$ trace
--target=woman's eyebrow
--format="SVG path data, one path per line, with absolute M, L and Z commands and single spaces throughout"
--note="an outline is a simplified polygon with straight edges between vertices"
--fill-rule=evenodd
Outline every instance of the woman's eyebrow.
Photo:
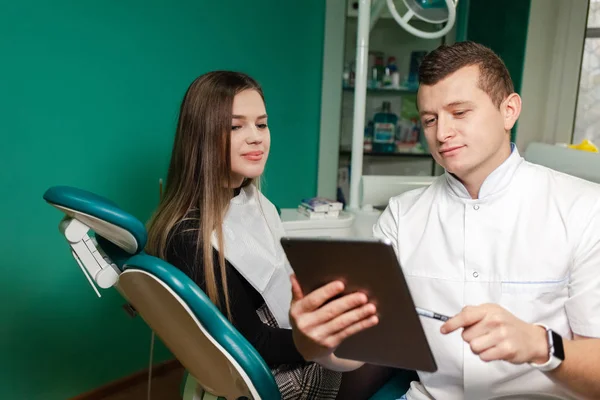
M 235 119 L 243 119 L 243 120 L 247 119 L 247 117 L 242 115 L 232 115 L 232 118 Z M 263 114 L 263 115 L 257 117 L 257 119 L 262 119 L 267 118 L 267 114 Z

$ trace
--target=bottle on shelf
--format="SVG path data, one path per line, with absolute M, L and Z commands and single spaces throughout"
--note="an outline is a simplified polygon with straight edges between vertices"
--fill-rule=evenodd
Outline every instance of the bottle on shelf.
M 351 62 L 349 62 L 344 65 L 343 74 L 343 88 L 353 88 L 355 84 L 355 75 L 354 64 Z
M 388 59 L 383 78 L 383 88 L 399 88 L 399 75 L 395 57 L 390 56 Z
M 347 88 L 351 87 L 350 84 L 350 63 L 346 63 L 344 66 L 343 73 L 343 88 Z
M 376 113 L 373 119 L 373 152 L 391 153 L 395 152 L 396 146 L 395 144 L 396 140 L 396 127 L 398 123 L 398 116 L 391 112 L 391 104 L 388 100 L 383 102 L 381 112 Z
M 383 78 L 385 73 L 384 58 L 380 54 L 375 57 L 374 65 L 371 69 L 371 77 L 369 87 L 375 89 L 381 88 L 383 84 Z
M 369 120 L 366 126 L 365 127 L 364 134 L 364 138 L 363 151 L 366 152 L 371 152 L 373 149 L 373 133 L 374 125 L 372 120 Z

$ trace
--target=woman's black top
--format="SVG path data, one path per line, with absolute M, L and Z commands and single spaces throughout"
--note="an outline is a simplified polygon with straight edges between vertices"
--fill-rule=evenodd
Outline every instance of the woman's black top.
M 262 323 L 256 311 L 266 303 L 260 294 L 236 269 L 229 261 L 225 260 L 230 306 L 233 325 L 255 348 L 270 368 L 285 364 L 297 364 L 305 361 L 296 348 L 292 338 L 292 331 L 288 329 L 274 328 Z M 174 229 L 170 237 L 166 251 L 166 260 L 189 276 L 206 294 L 206 286 L 204 280 L 203 258 L 201 249 L 197 256 L 197 241 L 198 227 L 193 225 L 196 218 L 179 223 Z M 221 303 L 225 305 L 217 251 L 213 249 L 213 255 L 216 281 Z

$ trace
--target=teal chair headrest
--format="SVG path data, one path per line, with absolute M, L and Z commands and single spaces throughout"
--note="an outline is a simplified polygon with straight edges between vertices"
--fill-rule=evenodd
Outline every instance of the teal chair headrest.
M 114 243 L 131 254 L 136 254 L 142 252 L 147 242 L 147 232 L 143 223 L 132 215 L 124 211 L 115 203 L 105 198 L 95 194 L 78 188 L 66 186 L 55 186 L 48 189 L 44 194 L 43 198 L 52 205 L 60 209 L 68 215 L 83 222 L 99 235 Z

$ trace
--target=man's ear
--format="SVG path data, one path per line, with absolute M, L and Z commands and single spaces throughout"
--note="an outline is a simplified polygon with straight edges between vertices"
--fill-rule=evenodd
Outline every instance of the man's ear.
M 515 124 L 520 114 L 522 102 L 520 96 L 516 93 L 512 93 L 504 99 L 501 105 L 501 111 L 503 115 L 504 123 L 504 128 L 507 132 L 511 130 Z

